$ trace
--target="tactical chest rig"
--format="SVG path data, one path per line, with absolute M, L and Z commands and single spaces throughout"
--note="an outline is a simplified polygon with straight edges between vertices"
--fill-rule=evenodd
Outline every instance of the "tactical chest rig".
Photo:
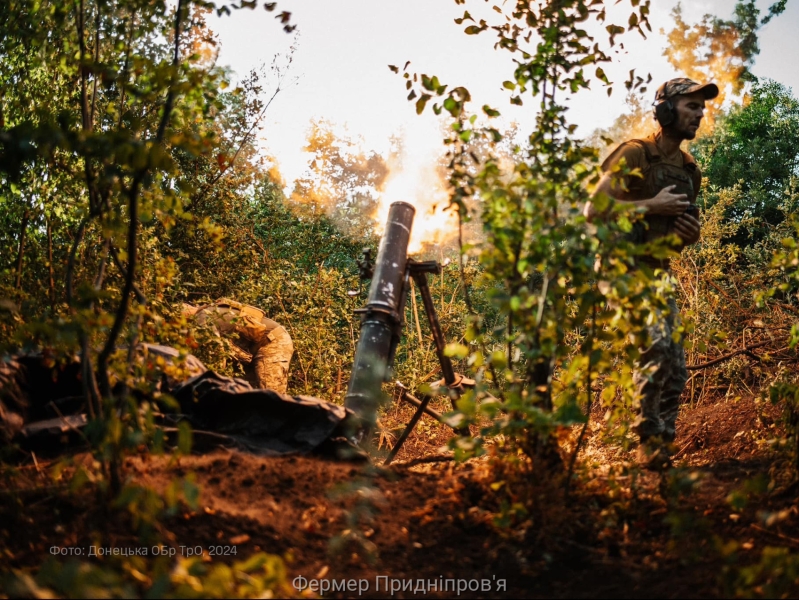
M 696 194 L 693 181 L 697 167 L 690 155 L 681 151 L 683 165 L 679 166 L 665 162 L 662 158 L 660 151 L 652 141 L 635 139 L 628 142 L 637 146 L 645 152 L 646 164 L 642 171 L 643 179 L 633 179 L 629 186 L 629 191 L 624 199 L 631 200 L 643 200 L 652 198 L 665 188 L 674 184 L 673 194 L 685 194 L 691 203 L 686 212 L 698 218 L 698 208 L 694 203 Z M 636 223 L 631 234 L 631 241 L 638 243 L 647 243 L 666 236 L 672 233 L 677 216 L 655 215 L 646 215 L 643 220 Z M 668 261 L 645 257 L 644 262 L 656 267 L 668 268 Z

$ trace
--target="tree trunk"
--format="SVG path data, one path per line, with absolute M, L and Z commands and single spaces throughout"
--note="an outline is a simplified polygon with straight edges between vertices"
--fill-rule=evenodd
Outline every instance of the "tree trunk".
M 48 268 L 49 276 L 48 289 L 50 302 L 52 311 L 55 312 L 55 291 L 54 276 L 53 255 L 52 232 L 52 225 L 51 218 L 47 218 L 46 221 L 47 234 L 48 252 Z
M 21 282 L 23 266 L 24 249 L 28 224 L 30 215 L 30 209 L 25 209 L 22 220 L 20 232 L 20 238 L 18 250 L 18 254 L 16 264 L 16 282 L 15 286 L 17 290 L 21 288 Z

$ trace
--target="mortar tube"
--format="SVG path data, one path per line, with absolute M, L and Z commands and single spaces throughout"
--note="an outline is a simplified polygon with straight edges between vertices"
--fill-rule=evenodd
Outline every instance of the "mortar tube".
M 381 385 L 389 376 L 392 341 L 398 337 L 404 309 L 402 303 L 408 249 L 415 208 L 406 202 L 393 202 L 390 207 L 388 219 L 378 252 L 366 306 L 362 311 L 360 333 L 353 368 L 344 405 L 359 417 L 361 425 L 366 428 L 367 435 L 373 430 L 382 394 Z

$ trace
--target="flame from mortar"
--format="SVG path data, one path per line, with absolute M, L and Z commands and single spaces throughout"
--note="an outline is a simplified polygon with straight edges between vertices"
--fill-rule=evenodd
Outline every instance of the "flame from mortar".
M 393 155 L 389 161 L 389 174 L 379 197 L 377 208 L 374 215 L 377 233 L 382 235 L 391 203 L 397 201 L 404 201 L 414 205 L 417 212 L 412 228 L 409 249 L 410 254 L 420 252 L 426 244 L 445 244 L 457 236 L 458 223 L 456 211 L 446 209 L 449 203 L 449 195 L 446 182 L 442 177 L 440 165 L 441 154 L 425 144 L 423 139 L 409 135 L 403 135 L 399 155 Z

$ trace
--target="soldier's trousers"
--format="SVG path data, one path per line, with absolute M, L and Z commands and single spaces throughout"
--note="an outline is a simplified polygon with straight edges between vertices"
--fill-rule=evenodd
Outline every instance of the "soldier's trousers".
M 292 339 L 283 327 L 279 326 L 268 333 L 269 342 L 258 349 L 254 355 L 252 363 L 257 386 L 263 389 L 270 389 L 282 393 L 286 393 L 287 389 L 290 361 L 294 351 Z
M 654 324 L 647 328 L 651 345 L 645 349 L 640 358 L 634 374 L 634 382 L 640 402 L 640 413 L 633 427 L 643 441 L 657 435 L 667 442 L 673 441 L 675 436 L 675 423 L 678 415 L 680 399 L 688 379 L 684 350 L 681 339 L 674 340 L 675 326 L 678 322 L 679 315 L 675 298 L 671 295 L 668 300 L 669 312 L 660 316 Z

